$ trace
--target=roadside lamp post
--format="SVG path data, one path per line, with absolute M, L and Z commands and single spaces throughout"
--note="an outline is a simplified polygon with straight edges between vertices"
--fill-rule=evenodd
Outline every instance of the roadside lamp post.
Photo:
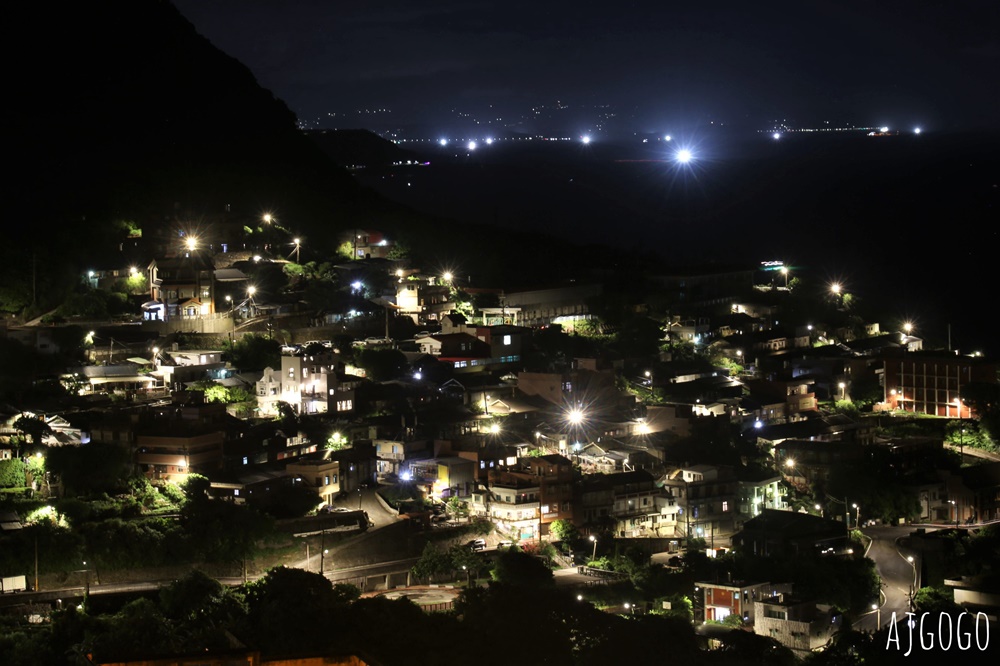
M 875 602 L 872 606 L 872 610 L 876 611 L 877 616 L 876 617 L 876 630 L 880 629 L 881 624 L 880 619 L 880 606 Z
M 596 561 L 596 556 L 597 538 L 593 535 L 589 535 L 589 539 L 593 544 L 592 561 Z
M 852 503 L 852 508 L 856 508 L 856 514 L 855 529 L 860 529 L 860 507 L 856 503 Z
M 838 385 L 839 390 L 840 388 L 841 400 L 845 400 L 845 394 L 846 384 L 845 382 L 842 382 L 838 383 Z

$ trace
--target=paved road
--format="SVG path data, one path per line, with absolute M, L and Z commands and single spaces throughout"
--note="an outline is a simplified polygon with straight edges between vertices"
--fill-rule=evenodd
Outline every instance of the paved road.
M 917 556 L 898 545 L 899 540 L 908 535 L 915 529 L 911 526 L 879 526 L 864 529 L 864 533 L 871 541 L 866 554 L 874 561 L 881 580 L 881 592 L 878 611 L 872 610 L 855 622 L 854 627 L 859 630 L 872 631 L 878 626 L 884 626 L 891 621 L 892 613 L 895 612 L 897 619 L 902 619 L 905 612 L 910 611 L 910 596 L 914 588 L 916 567 L 906 559 L 908 555 Z

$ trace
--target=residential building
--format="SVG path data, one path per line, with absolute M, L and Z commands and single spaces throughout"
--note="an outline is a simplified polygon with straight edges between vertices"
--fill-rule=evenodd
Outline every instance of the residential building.
M 822 554 L 838 554 L 844 552 L 848 542 L 846 525 L 841 522 L 806 513 L 765 509 L 758 516 L 744 523 L 741 531 L 732 537 L 732 546 L 757 555 L 782 555 L 786 556 Z
M 788 506 L 781 486 L 783 478 L 779 474 L 762 474 L 759 478 L 740 480 L 738 484 L 738 506 L 741 517 L 750 518 L 758 516 L 764 509 L 787 510 Z
M 828 645 L 836 633 L 843 627 L 843 615 L 828 605 L 817 605 L 815 602 L 796 600 L 787 593 L 779 592 L 775 595 L 754 601 L 754 634 L 771 638 L 793 651 L 796 656 L 803 657 Z
M 884 401 L 887 409 L 896 410 L 953 418 L 971 418 L 970 408 L 961 401 L 961 390 L 969 384 L 979 382 L 995 383 L 997 376 L 997 364 L 984 358 L 949 354 L 938 352 L 887 353 L 883 355 L 883 373 Z
M 696 613 L 696 620 L 703 622 L 721 622 L 731 615 L 736 615 L 747 623 L 754 623 L 756 615 L 755 605 L 756 600 L 774 597 L 778 592 L 791 592 L 791 584 L 773 584 L 769 582 L 756 582 L 732 581 L 723 583 L 717 582 L 695 582 L 696 593 L 701 591 L 702 611 L 700 618 Z
M 525 540 L 540 539 L 541 523 L 541 505 L 540 496 L 541 488 L 538 480 L 516 475 L 504 474 L 491 478 L 488 488 L 488 515 L 500 532 L 511 535 L 515 540 Z
M 689 467 L 675 468 L 668 472 L 660 482 L 676 498 L 679 506 L 677 531 L 681 535 L 705 539 L 713 548 L 716 539 L 726 540 L 735 530 L 738 513 L 739 482 L 733 469 L 725 466 L 695 465 Z
M 147 271 L 150 288 L 150 301 L 143 305 L 144 319 L 168 321 L 179 318 L 199 318 L 215 314 L 214 270 L 209 259 L 196 252 L 188 252 L 183 256 L 155 259 L 150 262 Z

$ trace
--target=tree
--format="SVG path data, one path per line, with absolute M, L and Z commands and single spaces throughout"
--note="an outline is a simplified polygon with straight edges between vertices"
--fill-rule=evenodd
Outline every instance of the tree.
M 550 524 L 550 532 L 559 540 L 565 542 L 572 542 L 579 538 L 579 531 L 571 521 L 563 519 L 559 519 Z
M 280 368 L 280 345 L 278 341 L 256 333 L 248 333 L 231 342 L 227 341 L 222 345 L 231 363 L 236 367 L 242 370 L 262 370 L 266 367 Z
M 411 572 L 419 579 L 430 581 L 436 576 L 445 574 L 452 570 L 452 558 L 438 547 L 431 543 L 427 543 L 424 548 L 420 558 L 412 567 Z
M 541 587 L 550 587 L 554 585 L 554 578 L 551 570 L 539 559 L 526 553 L 515 550 L 508 549 L 497 558 L 495 566 L 491 573 L 493 580 L 504 585 L 532 588 Z
M 46 454 L 46 469 L 61 478 L 64 487 L 67 491 L 79 495 L 104 492 L 110 494 L 116 493 L 126 488 L 126 483 L 131 473 L 131 466 L 128 452 L 119 445 L 94 442 L 78 447 L 51 447 Z
M 34 446 L 41 446 L 44 436 L 53 434 L 51 428 L 42 418 L 21 415 L 13 424 L 14 429 L 18 432 L 30 438 L 31 442 Z
M 459 497 L 453 497 L 448 500 L 447 507 L 448 512 L 452 514 L 456 519 L 468 516 L 469 512 L 468 504 Z

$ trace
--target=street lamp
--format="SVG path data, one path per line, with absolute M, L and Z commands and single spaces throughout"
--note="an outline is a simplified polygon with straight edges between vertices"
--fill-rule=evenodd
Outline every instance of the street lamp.
M 295 258 L 295 262 L 300 263 L 300 238 L 295 238 L 293 239 Z
M 852 503 L 852 508 L 856 508 L 856 514 L 855 529 L 860 529 L 860 507 L 856 503 Z
M 872 610 L 876 611 L 877 615 L 876 626 L 876 630 L 880 629 L 881 624 L 880 619 L 880 606 L 875 602 L 872 606 Z
M 845 382 L 840 382 L 838 383 L 838 387 L 840 390 L 841 396 L 841 400 L 846 400 L 845 396 L 846 384 Z
M 597 539 L 594 535 L 590 535 L 589 538 L 590 541 L 593 542 L 593 549 L 591 561 L 596 561 L 596 555 Z
M 787 291 L 788 288 L 788 278 L 789 270 L 786 266 L 782 266 L 780 271 L 784 277 L 784 286 Z

